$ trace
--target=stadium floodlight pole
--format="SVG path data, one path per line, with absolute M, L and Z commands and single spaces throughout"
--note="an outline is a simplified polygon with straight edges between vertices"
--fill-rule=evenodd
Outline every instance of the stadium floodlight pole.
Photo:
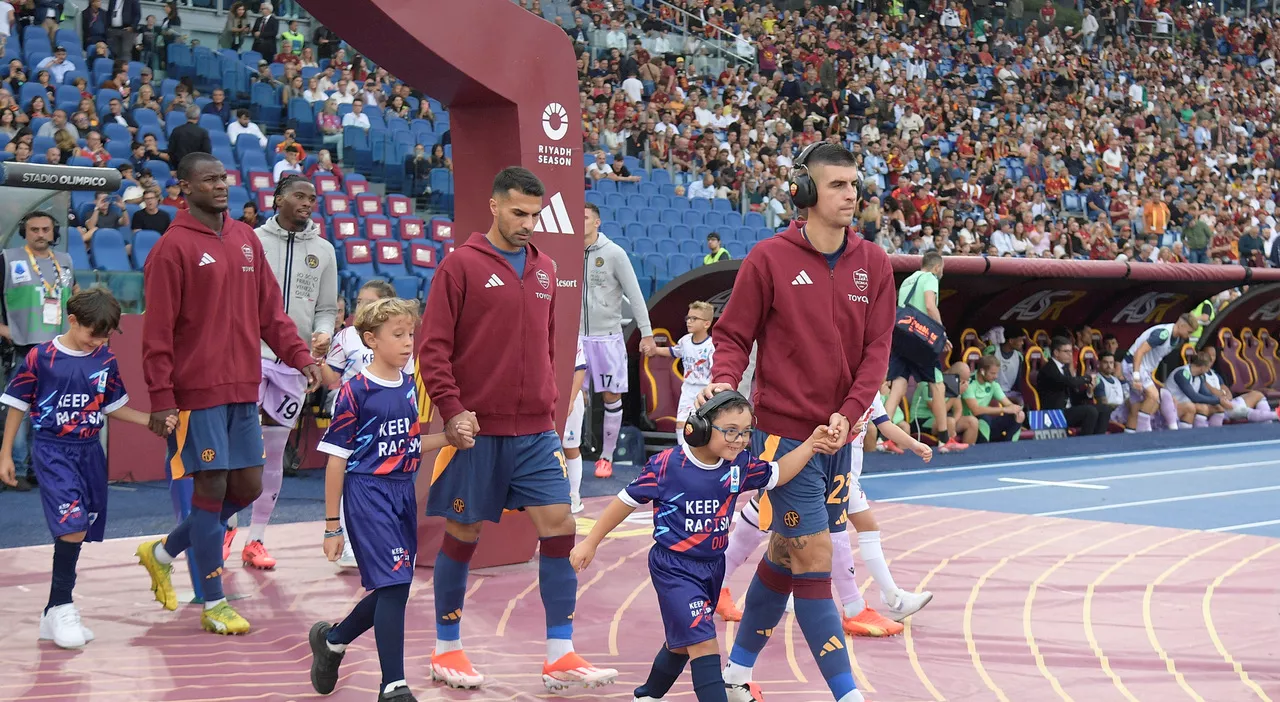
M 5 197 L 0 198 L 0 248 L 6 248 L 16 232 L 17 223 L 29 212 L 43 207 L 49 211 L 62 231 L 66 231 L 68 214 L 70 210 L 70 191 L 116 192 L 120 187 L 123 177 L 115 168 L 104 168 L 9 162 L 2 162 L 3 177 L 0 183 L 5 189 Z M 62 236 L 53 248 L 65 251 L 69 237 Z

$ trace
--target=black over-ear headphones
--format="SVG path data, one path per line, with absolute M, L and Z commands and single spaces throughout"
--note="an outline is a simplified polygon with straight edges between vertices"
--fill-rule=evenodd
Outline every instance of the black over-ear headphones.
M 793 205 L 800 209 L 807 209 L 813 207 L 818 202 L 818 192 L 816 184 L 809 175 L 806 163 L 812 152 L 819 146 L 824 143 L 819 141 L 807 146 L 794 161 L 790 186 L 790 194 Z
M 714 396 L 695 412 L 687 417 L 683 430 L 685 443 L 689 446 L 694 447 L 706 446 L 710 441 L 713 429 L 709 418 L 717 408 L 736 400 L 746 402 L 746 397 L 735 391 L 722 391 Z
M 21 218 L 18 224 L 18 234 L 25 242 L 26 232 L 26 227 L 29 220 L 39 218 L 47 218 L 51 220 L 53 232 L 53 238 L 50 245 L 56 245 L 60 238 L 60 227 L 56 219 L 48 212 L 41 210 L 35 210 L 28 213 Z

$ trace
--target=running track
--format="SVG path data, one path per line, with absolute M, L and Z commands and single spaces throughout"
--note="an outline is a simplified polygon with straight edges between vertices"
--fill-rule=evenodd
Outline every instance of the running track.
M 1280 568 L 1280 440 L 1235 446 L 1164 450 L 867 475 L 863 484 L 876 503 L 894 573 L 900 584 L 932 589 L 936 597 L 899 638 L 848 641 L 860 686 L 877 702 L 960 700 L 1050 701 L 1280 700 L 1280 621 L 1276 599 Z M 315 523 L 272 527 L 273 551 L 283 564 L 272 574 L 229 566 L 228 591 L 246 596 L 236 604 L 256 627 L 247 638 L 223 639 L 199 632 L 195 607 L 165 613 L 151 600 L 144 572 L 132 562 L 133 538 L 88 547 L 82 557 L 77 600 L 99 639 L 78 653 L 34 642 L 39 608 L 47 593 L 49 546 L 0 550 L 0 593 L 11 631 L 0 659 L 0 700 L 264 700 L 316 699 L 308 684 L 306 630 L 315 619 L 340 616 L 360 596 L 358 578 L 339 576 L 319 557 Z M 491 680 L 482 692 L 447 692 L 432 688 L 424 677 L 432 643 L 431 569 L 420 569 L 410 604 L 407 650 L 409 680 L 422 700 L 530 700 L 548 697 L 540 682 L 542 617 L 534 563 L 473 573 L 463 630 L 474 662 Z M 661 642 L 655 596 L 645 574 L 649 527 L 638 517 L 605 543 L 579 585 L 577 648 L 596 663 L 621 669 L 618 687 L 574 695 L 580 700 L 629 699 Z M 756 669 L 770 701 L 807 702 L 829 699 L 794 620 L 785 619 Z M 334 700 L 372 700 L 379 677 L 371 636 L 351 647 Z M 730 583 L 740 598 L 749 575 L 745 568 Z M 694 699 L 686 678 L 668 697 Z M 590 499 L 587 515 L 596 514 L 608 500 Z M 180 588 L 185 567 L 174 572 Z

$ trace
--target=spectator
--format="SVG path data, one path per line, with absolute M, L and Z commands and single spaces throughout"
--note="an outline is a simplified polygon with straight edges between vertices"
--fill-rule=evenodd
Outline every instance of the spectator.
M 360 98 L 355 98 L 351 104 L 351 112 L 345 115 L 342 120 L 342 125 L 344 129 L 347 127 L 357 127 L 367 132 L 371 128 L 371 124 L 367 115 L 363 113 L 364 101 Z
M 252 33 L 254 38 L 252 46 L 253 50 L 264 56 L 272 56 L 275 49 L 279 44 L 279 20 L 274 14 L 274 6 L 269 2 L 264 2 L 260 7 L 261 16 L 254 22 Z
M 717 232 L 712 232 L 707 235 L 706 240 L 707 246 L 709 253 L 704 256 L 704 265 L 708 265 L 732 258 L 727 248 L 722 246 L 720 236 Z
M 217 116 L 222 124 L 226 125 L 230 122 L 232 114 L 230 106 L 225 99 L 225 91 L 221 88 L 214 88 L 210 96 L 210 102 L 205 105 L 202 109 L 202 114 L 209 114 Z
M 246 37 L 253 32 L 253 24 L 247 16 L 247 8 L 244 2 L 237 1 L 231 7 L 223 30 L 219 39 L 219 47 L 225 49 L 230 49 L 237 52 L 241 52 Z
M 976 375 L 962 395 L 965 408 L 965 415 L 977 417 L 979 424 L 979 442 L 1017 441 L 1020 437 L 1021 424 L 1026 418 L 1022 407 L 1009 401 L 995 380 L 999 367 L 998 361 L 993 356 L 983 356 L 978 363 Z
M 168 148 L 168 163 L 178 165 L 187 154 L 198 152 L 211 153 L 213 149 L 208 131 L 198 123 L 202 113 L 201 108 L 193 105 L 186 109 L 186 123 L 174 129 L 169 137 Z
M 265 148 L 268 140 L 257 124 L 251 121 L 249 109 L 238 109 L 236 114 L 237 119 L 229 125 L 227 131 L 229 139 L 233 147 L 241 135 L 248 135 L 257 138 L 261 147 Z
M 99 228 L 121 228 L 129 226 L 129 222 L 125 213 L 125 203 L 121 196 L 111 196 L 106 193 L 96 193 L 94 207 L 78 229 L 83 241 L 87 245 Z
M 299 21 L 295 19 L 289 22 L 287 31 L 281 32 L 281 39 L 290 41 L 294 55 L 300 55 L 301 65 L 305 65 L 308 57 L 302 54 L 304 50 L 305 37 L 299 30 Z M 313 60 L 312 66 L 316 65 Z
M 297 173 L 301 174 L 300 162 L 301 160 L 300 147 L 295 144 L 284 149 L 282 153 L 284 158 L 276 163 L 273 169 L 273 180 L 278 183 L 285 173 Z
M 4 48 L 13 30 L 17 26 L 14 5 L 6 0 L 0 0 L 0 49 Z
M 176 178 L 169 178 L 165 184 L 165 196 L 161 203 L 161 205 L 174 207 L 178 209 L 188 209 L 188 205 L 185 199 L 182 195 L 179 183 Z M 165 230 L 156 230 L 162 232 Z
M 1026 331 L 1019 327 L 995 327 L 987 333 L 987 340 L 992 344 L 984 349 L 983 354 L 995 356 L 999 363 L 999 368 L 995 380 L 1007 397 L 1016 402 L 1022 402 L 1021 389 L 1025 371 L 1025 347 L 1028 339 Z
M 332 175 L 338 179 L 338 184 L 340 189 L 345 187 L 345 183 L 343 173 L 340 167 L 333 163 L 329 150 L 325 149 L 321 149 L 318 153 L 316 162 L 306 171 L 307 178 L 313 180 L 318 175 Z
M 65 110 L 59 109 L 54 111 L 51 120 L 43 125 L 38 132 L 36 136 L 41 138 L 52 137 L 60 130 L 64 130 L 68 132 L 74 140 L 79 138 L 79 133 L 75 126 L 68 123 L 67 118 L 68 116 Z
M 125 113 L 123 109 L 123 105 L 120 99 L 113 98 L 108 102 L 109 110 L 108 114 L 102 118 L 103 124 L 115 123 L 128 128 L 131 134 L 136 134 L 138 127 L 132 116 Z
M 142 142 L 143 150 L 145 159 L 149 161 L 154 160 L 168 162 L 169 156 L 165 151 L 160 150 L 156 136 L 150 132 L 143 135 Z
M 90 0 L 89 5 L 81 14 L 80 23 L 82 45 L 88 46 L 107 39 L 107 15 L 102 9 L 102 0 Z
M 324 108 L 317 117 L 317 126 L 322 138 L 322 143 L 334 146 L 340 155 L 344 146 L 343 126 L 342 120 L 337 114 L 337 100 L 331 97 L 326 102 Z
M 595 160 L 587 166 L 586 173 L 587 177 L 593 182 L 603 179 L 608 179 L 613 173 L 611 166 L 607 162 L 605 151 L 597 151 L 595 154 Z
M 294 51 L 294 47 L 293 42 L 287 39 L 282 39 L 279 43 L 279 52 L 274 55 L 274 63 L 284 64 L 287 67 L 299 68 L 301 63 L 300 57 Z
M 709 171 L 704 173 L 701 180 L 690 184 L 688 191 L 688 199 L 692 200 L 697 199 L 705 199 L 710 200 L 715 198 L 716 194 L 716 188 L 714 175 Z
M 266 220 L 260 215 L 256 204 L 252 202 L 247 202 L 243 207 L 241 221 L 255 228 L 262 226 Z
M 1081 435 L 1093 435 L 1106 433 L 1109 423 L 1110 413 L 1102 413 L 1093 403 L 1093 381 L 1074 372 L 1073 345 L 1069 338 L 1059 336 L 1051 339 L 1050 361 L 1041 367 L 1036 380 L 1036 387 L 1041 410 L 1063 410 L 1068 427 L 1079 429 Z
M 149 190 L 143 194 L 143 208 L 134 212 L 131 221 L 131 226 L 134 231 L 149 230 L 164 233 L 171 222 L 170 214 L 158 208 L 160 203 L 158 193 Z
M 54 52 L 53 56 L 43 59 L 37 66 L 37 70 L 47 70 L 49 71 L 54 83 L 61 84 L 66 75 L 71 72 L 77 70 L 75 64 L 67 58 L 67 48 L 61 45 L 54 47 Z

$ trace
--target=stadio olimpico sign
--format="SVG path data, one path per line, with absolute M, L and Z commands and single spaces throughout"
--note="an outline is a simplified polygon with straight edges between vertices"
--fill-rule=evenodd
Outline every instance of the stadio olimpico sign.
M 2 185 L 7 187 L 34 188 L 50 190 L 72 190 L 113 191 L 118 189 L 122 181 L 120 172 L 113 168 L 106 168 L 20 163 L 10 161 L 3 163 L 3 178 Z

